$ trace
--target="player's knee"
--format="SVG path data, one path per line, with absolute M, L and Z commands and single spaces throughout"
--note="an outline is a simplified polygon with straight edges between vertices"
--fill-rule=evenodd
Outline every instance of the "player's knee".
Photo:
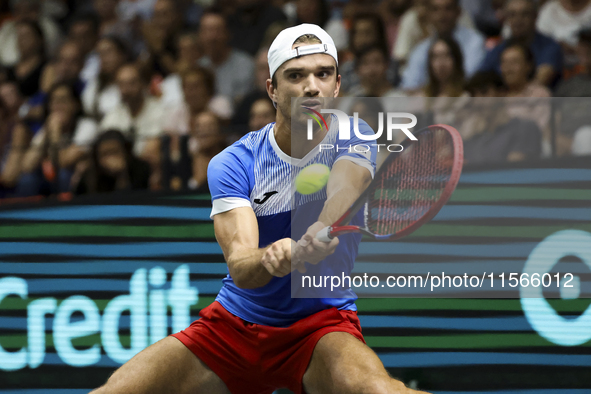
M 407 390 L 406 386 L 401 382 L 386 376 L 382 377 L 377 377 L 367 382 L 366 383 L 360 392 L 362 394 L 406 394 Z
M 118 383 L 117 385 L 117 380 L 113 378 L 113 374 L 111 376 L 104 385 L 100 387 L 89 393 L 90 394 L 121 394 L 125 393 L 128 394 L 131 392 L 128 390 L 122 389 Z
M 89 394 L 105 394 L 108 392 L 105 390 L 105 386 L 102 386 L 90 392 Z

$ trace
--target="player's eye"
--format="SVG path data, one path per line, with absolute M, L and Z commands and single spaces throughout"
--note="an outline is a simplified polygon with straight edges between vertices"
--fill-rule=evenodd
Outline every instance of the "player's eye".
M 289 79 L 294 80 L 298 79 L 301 75 L 300 73 L 290 73 L 288 76 Z

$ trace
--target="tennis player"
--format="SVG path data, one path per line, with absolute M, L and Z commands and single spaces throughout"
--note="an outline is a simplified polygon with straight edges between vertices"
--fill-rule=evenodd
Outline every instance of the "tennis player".
M 288 388 L 295 393 L 381 394 L 418 393 L 389 376 L 377 355 L 365 344 L 355 306 L 355 296 L 350 289 L 344 289 L 341 298 L 292 298 L 290 277 L 306 270 L 311 272 L 327 263 L 352 269 L 360 239 L 360 234 L 347 234 L 326 243 L 314 239 L 316 233 L 339 218 L 369 184 L 375 171 L 376 152 L 360 153 L 347 149 L 317 151 L 319 143 L 329 144 L 336 141 L 338 122 L 333 120 L 328 127 L 316 129 L 312 141 L 291 135 L 291 97 L 300 98 L 302 106 L 319 108 L 321 99 L 338 96 L 341 81 L 338 72 L 337 50 L 330 36 L 317 25 L 303 24 L 282 31 L 271 45 L 268 56 L 271 79 L 267 81 L 267 92 L 277 108 L 276 122 L 250 133 L 215 157 L 208 167 L 208 178 L 213 202 L 212 215 L 216 236 L 228 265 L 229 273 L 215 302 L 200 312 L 201 317 L 185 330 L 168 337 L 145 349 L 116 371 L 104 386 L 93 392 L 99 394 L 192 393 L 272 394 L 277 388 Z M 312 163 L 323 163 L 332 169 L 327 186 L 323 191 L 306 196 L 292 197 L 291 174 Z M 359 121 L 359 131 L 364 134 L 374 134 L 364 121 Z M 353 146 L 364 143 L 351 132 L 352 138 L 346 144 Z M 351 223 L 361 224 L 361 212 Z

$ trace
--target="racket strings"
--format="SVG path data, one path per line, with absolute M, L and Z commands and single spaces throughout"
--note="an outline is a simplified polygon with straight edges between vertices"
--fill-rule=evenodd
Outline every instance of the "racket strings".
M 431 128 L 417 136 L 418 140 L 410 144 L 398 157 L 386 161 L 385 166 L 377 175 L 380 179 L 372 185 L 368 198 L 368 211 L 367 226 L 375 235 L 386 235 L 393 234 L 411 225 L 425 215 L 440 198 L 452 174 L 453 158 L 453 141 L 450 135 L 444 128 Z

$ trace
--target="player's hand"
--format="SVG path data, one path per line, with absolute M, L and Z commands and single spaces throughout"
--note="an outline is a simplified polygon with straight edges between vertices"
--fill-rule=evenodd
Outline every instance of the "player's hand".
M 295 241 L 289 238 L 285 238 L 275 242 L 265 251 L 261 260 L 261 264 L 265 267 L 270 274 L 277 277 L 283 277 L 292 272 L 292 266 L 291 262 L 292 258 L 292 251 L 295 247 Z
M 340 242 L 336 236 L 329 244 L 318 240 L 315 237 L 319 231 L 327 226 L 321 222 L 316 222 L 307 229 L 307 231 L 297 243 L 294 253 L 294 259 L 296 259 L 313 264 L 317 264 L 333 253 Z M 305 272 L 305 266 L 303 265 L 297 269 L 301 272 Z

